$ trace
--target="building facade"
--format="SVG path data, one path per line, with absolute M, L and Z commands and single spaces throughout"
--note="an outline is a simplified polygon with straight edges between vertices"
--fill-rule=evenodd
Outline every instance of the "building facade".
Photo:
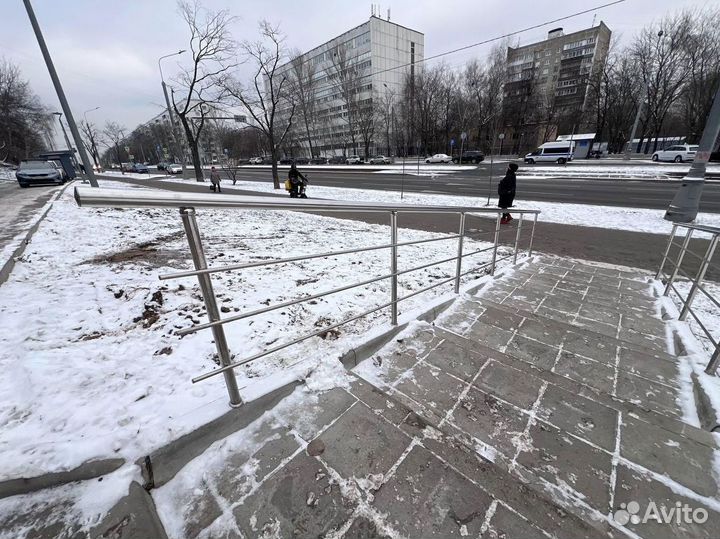
M 310 82 L 304 90 L 305 102 L 295 106 L 294 127 L 283 148 L 285 155 L 323 156 L 382 153 L 385 143 L 386 133 L 393 128 L 384 124 L 376 113 L 381 103 L 389 107 L 400 99 L 405 78 L 413 75 L 424 56 L 424 34 L 373 15 L 368 21 L 307 52 L 278 68 L 279 76 L 286 76 L 290 80 L 302 79 Z M 279 116 L 286 119 L 290 113 L 290 106 L 285 106 Z
M 594 127 L 589 121 L 591 115 L 587 113 L 589 82 L 602 68 L 607 59 L 611 35 L 610 29 L 602 22 L 597 26 L 566 35 L 561 27 L 550 31 L 546 40 L 516 48 L 509 47 L 507 53 L 507 75 L 503 105 L 506 139 L 510 140 L 513 152 L 520 152 L 552 140 L 559 134 L 585 131 Z

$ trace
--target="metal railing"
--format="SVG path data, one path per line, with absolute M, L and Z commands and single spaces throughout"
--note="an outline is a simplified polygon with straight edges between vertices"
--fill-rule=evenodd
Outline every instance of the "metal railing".
M 459 294 L 461 278 L 466 275 L 483 270 L 492 275 L 501 261 L 511 259 L 516 264 L 520 253 L 523 224 L 527 216 L 532 216 L 532 225 L 527 246 L 527 256 L 531 256 L 539 210 L 512 210 L 518 217 L 516 230 L 509 226 L 506 231 L 517 230 L 507 243 L 513 247 L 509 254 L 497 253 L 501 242 L 501 215 L 504 210 L 469 206 L 419 206 L 304 199 L 225 195 L 212 195 L 144 190 L 131 191 L 75 187 L 75 198 L 79 206 L 112 207 L 120 208 L 152 207 L 178 208 L 192 256 L 194 269 L 158 276 L 163 280 L 197 276 L 208 315 L 208 321 L 176 332 L 180 336 L 211 328 L 221 367 L 191 379 L 195 383 L 223 373 L 232 406 L 242 405 L 233 369 L 379 311 L 390 308 L 390 324 L 398 325 L 398 303 L 445 284 L 454 283 L 454 292 Z M 366 213 L 386 213 L 389 217 L 390 243 L 254 262 L 208 267 L 196 218 L 196 208 L 272 210 L 331 213 L 361 212 Z M 223 318 L 220 316 L 211 277 L 214 273 L 235 271 L 378 250 L 389 250 L 389 272 L 369 279 Z M 245 358 L 232 361 L 223 325 L 333 294 L 369 285 L 384 280 L 390 280 L 390 298 L 369 310 Z M 457 234 L 411 241 L 398 241 L 398 215 L 411 213 L 436 214 L 453 214 L 459 217 Z M 457 250 L 454 256 L 398 271 L 398 249 L 407 246 L 457 239 Z M 454 261 L 455 265 L 454 275 L 403 296 L 398 296 L 398 276 Z M 469 252 L 464 251 L 464 239 L 468 234 L 466 227 L 467 217 L 493 216 L 492 245 Z M 492 254 L 490 260 L 463 271 L 463 259 L 485 252 Z
M 668 296 L 674 291 L 682 307 L 678 320 L 684 321 L 691 315 L 714 348 L 711 358 L 705 370 L 707 374 L 715 375 L 720 364 L 720 342 L 713 335 L 692 307 L 698 292 L 702 293 L 716 308 L 720 309 L 720 302 L 710 294 L 703 284 L 708 269 L 713 262 L 713 257 L 720 238 L 720 228 L 708 226 L 678 223 L 673 226 L 661 264 L 656 275 L 656 279 L 661 279 L 665 285 L 664 296 Z M 708 244 L 703 254 L 698 254 L 690 249 L 690 242 L 695 231 L 707 233 L 711 236 Z M 686 296 L 677 289 L 675 282 L 678 276 L 686 277 L 691 282 L 691 287 Z M 689 274 L 682 266 L 687 254 L 700 264 L 694 275 Z M 675 240 L 679 228 L 687 230 L 680 244 Z M 664 271 L 666 263 L 673 267 L 669 275 Z M 672 259 L 671 252 L 673 247 L 677 248 L 676 257 Z

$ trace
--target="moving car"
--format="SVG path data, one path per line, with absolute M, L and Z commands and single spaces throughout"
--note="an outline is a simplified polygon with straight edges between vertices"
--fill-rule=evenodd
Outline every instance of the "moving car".
M 347 160 L 346 156 L 342 155 L 334 155 L 336 156 L 331 156 L 328 160 L 328 164 L 346 164 Z
M 563 141 L 559 142 L 548 142 L 543 144 L 534 151 L 527 154 L 524 159 L 525 163 L 529 164 L 533 164 L 537 162 L 556 162 L 560 165 L 572 160 L 575 147 L 575 142 L 569 141 Z
M 172 174 L 181 174 L 182 172 L 182 166 L 178 164 L 168 164 L 165 169 L 167 173 Z
M 363 162 L 362 158 L 356 155 L 351 155 L 346 158 L 345 162 L 347 165 L 362 164 L 363 164 Z
M 15 175 L 21 188 L 27 188 L 31 183 L 55 183 L 59 185 L 65 183 L 66 179 L 62 170 L 55 162 L 46 160 L 25 160 L 21 162 Z
M 692 145 L 684 144 L 682 145 L 675 145 L 660 151 L 655 152 L 652 156 L 652 161 L 673 161 L 677 163 L 694 160 L 695 154 L 698 149 L 699 145 Z
M 258 165 L 263 164 L 265 158 L 257 156 L 259 157 L 253 157 L 249 159 L 249 164 L 254 165 L 252 164 Z
M 425 163 L 450 163 L 452 160 L 450 156 L 446 154 L 436 154 L 428 158 L 426 158 Z
M 149 173 L 149 170 L 147 165 L 140 163 L 136 163 L 131 167 L 130 172 L 139 173 Z
M 453 163 L 472 163 L 477 164 L 483 161 L 485 157 L 481 151 L 467 150 L 469 151 L 463 151 L 461 156 L 453 158 Z
M 389 164 L 391 163 L 391 159 L 387 157 L 380 155 L 379 156 L 375 156 L 370 158 L 368 162 L 370 163 L 368 164 Z

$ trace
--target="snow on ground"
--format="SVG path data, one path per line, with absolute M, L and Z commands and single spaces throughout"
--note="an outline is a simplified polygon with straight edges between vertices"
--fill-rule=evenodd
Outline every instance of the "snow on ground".
M 521 165 L 518 175 L 518 180 L 542 177 L 552 178 L 556 177 L 571 178 L 594 178 L 628 180 L 678 180 L 677 174 L 685 174 L 689 171 L 690 165 L 682 165 L 659 163 L 650 163 L 646 165 L 612 166 L 614 165 L 594 166 L 576 162 L 561 166 Z M 707 165 L 707 172 L 720 173 L 720 165 Z M 670 176 L 670 173 L 675 173 L 675 177 Z
M 207 330 L 180 338 L 174 332 L 207 319 L 195 278 L 159 282 L 157 275 L 189 267 L 189 254 L 176 209 L 111 209 L 77 208 L 69 189 L 55 203 L 0 291 L 0 423 L 0 480 L 72 468 L 89 459 L 120 456 L 132 461 L 226 412 L 228 399 L 222 375 L 194 385 L 189 379 L 215 368 L 212 336 Z M 210 265 L 226 264 L 389 243 L 389 227 L 290 212 L 204 210 L 197 212 Z M 389 273 L 389 252 L 383 250 L 222 274 L 213 278 L 223 317 Z M 388 280 L 226 325 L 229 347 L 238 360 L 372 308 L 390 299 Z M 250 399 L 314 370 L 327 370 L 323 378 L 332 380 L 333 369 L 342 369 L 336 356 L 388 327 L 387 309 L 235 370 L 243 398 Z M 400 247 L 400 269 L 446 258 L 456 253 L 455 241 Z M 454 263 L 448 263 L 399 277 L 400 297 L 453 275 Z M 450 283 L 400 303 L 400 312 L 409 319 L 451 290 Z M 439 236 L 431 233 L 401 229 L 400 241 Z M 466 239 L 467 252 L 488 245 Z M 135 188 L 121 183 L 105 181 L 104 187 Z M 488 252 L 471 259 L 478 263 Z
M 577 204 L 531 201 L 524 200 L 520 190 L 520 198 L 515 201 L 515 209 L 539 209 L 542 213 L 538 216 L 538 221 L 584 226 L 589 226 L 613 229 L 662 234 L 669 234 L 672 228 L 671 223 L 663 219 L 665 211 L 659 210 Z M 435 194 L 405 193 L 402 199 L 399 191 L 375 190 L 313 186 L 312 182 L 308 188 L 309 197 L 356 201 L 375 201 L 430 205 L 456 205 L 485 207 L 486 198 Z M 270 182 L 238 181 L 234 187 L 238 189 L 277 193 Z M 720 227 L 720 214 L 700 213 L 695 223 Z M 231 190 L 234 186 L 228 181 L 223 181 L 223 189 Z M 177 178 L 163 180 L 183 183 L 189 181 Z M 490 208 L 496 209 L 497 200 L 493 197 Z
M 130 173 L 128 172 L 124 173 L 116 171 L 105 171 L 100 174 L 111 176 L 116 176 L 120 178 L 141 179 L 147 179 L 166 178 L 170 177 L 167 174 L 158 172 L 158 173 L 153 172 L 145 174 L 135 173 Z
M 403 167 L 403 164 L 380 165 L 314 165 L 301 166 L 304 168 L 341 171 L 346 170 L 356 172 L 369 171 L 376 172 L 397 172 L 402 173 L 403 169 L 409 174 L 413 171 L 443 173 L 474 170 L 478 166 L 470 165 L 460 165 L 443 163 L 427 164 L 422 161 L 418 164 L 418 161 L 407 161 Z M 270 170 L 272 165 L 240 165 L 237 169 L 264 170 Z M 290 170 L 290 165 L 277 165 L 278 170 Z
M 0 181 L 16 182 L 15 175 L 15 171 L 14 171 L 7 167 L 0 167 Z

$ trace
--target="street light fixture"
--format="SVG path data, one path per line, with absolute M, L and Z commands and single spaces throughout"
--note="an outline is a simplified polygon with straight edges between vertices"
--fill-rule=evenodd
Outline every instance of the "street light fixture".
M 176 132 L 176 124 L 171 110 L 169 97 L 168 95 L 166 82 L 165 83 L 161 65 L 161 61 L 164 59 L 182 54 L 187 51 L 184 48 L 176 52 L 162 56 L 158 60 L 158 64 L 160 73 L 163 92 L 166 104 L 167 112 L 171 127 L 171 136 L 175 150 L 181 156 L 182 171 L 183 177 L 185 172 L 185 155 Z
M 68 150 L 74 153 L 74 149 L 71 144 L 64 126 L 61 119 L 63 114 L 60 112 L 54 112 L 51 114 L 58 116 L 58 118 L 64 137 L 67 147 Z

